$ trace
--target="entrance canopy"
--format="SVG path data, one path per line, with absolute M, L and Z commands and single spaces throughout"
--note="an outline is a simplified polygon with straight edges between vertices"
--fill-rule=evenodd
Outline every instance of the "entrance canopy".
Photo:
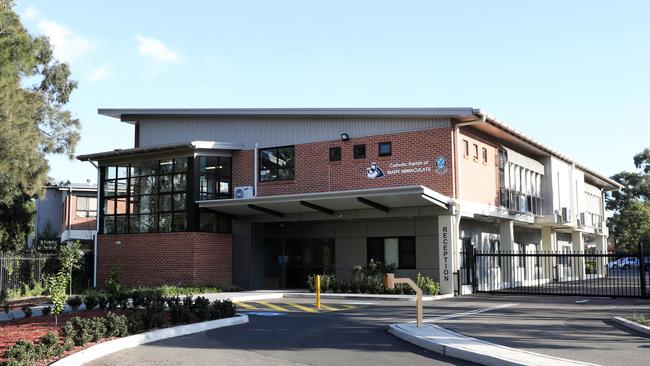
M 294 194 L 240 199 L 225 199 L 196 201 L 200 208 L 206 208 L 235 216 L 247 216 L 268 215 L 278 217 L 284 217 L 285 215 L 310 212 L 318 212 L 330 215 L 336 215 L 342 211 L 349 210 L 372 209 L 389 213 L 392 209 L 409 207 L 434 206 L 447 210 L 450 198 L 423 186 L 405 186 L 401 187 L 380 188 L 327 192 Z

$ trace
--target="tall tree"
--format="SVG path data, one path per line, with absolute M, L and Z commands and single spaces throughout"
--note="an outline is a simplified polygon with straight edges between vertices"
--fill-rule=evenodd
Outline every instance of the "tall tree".
M 611 193 L 607 202 L 607 209 L 613 212 L 613 216 L 608 219 L 608 225 L 618 253 L 632 253 L 636 251 L 639 244 L 642 244 L 646 253 L 650 253 L 650 149 L 645 149 L 633 157 L 634 164 L 638 172 L 620 172 L 611 178 L 623 185 L 623 189 Z
M 64 107 L 77 83 L 71 79 L 68 64 L 58 62 L 53 56 L 52 48 L 47 38 L 42 36 L 34 37 L 28 33 L 14 10 L 14 0 L 0 0 L 0 250 L 18 249 L 25 240 L 25 235 L 29 232 L 34 210 L 32 198 L 37 197 L 48 179 L 48 163 L 45 156 L 51 153 L 66 154 L 72 159 L 79 136 L 80 123 Z

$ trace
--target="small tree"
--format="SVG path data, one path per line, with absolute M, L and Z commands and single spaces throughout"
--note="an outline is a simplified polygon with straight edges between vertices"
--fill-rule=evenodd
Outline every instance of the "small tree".
M 80 243 L 78 241 L 69 246 L 61 247 L 58 255 L 60 264 L 59 271 L 47 279 L 47 288 L 54 305 L 52 312 L 55 316 L 55 326 L 58 326 L 58 315 L 63 311 L 67 298 L 66 289 L 71 275 L 71 271 L 79 266 L 79 261 L 81 257 Z

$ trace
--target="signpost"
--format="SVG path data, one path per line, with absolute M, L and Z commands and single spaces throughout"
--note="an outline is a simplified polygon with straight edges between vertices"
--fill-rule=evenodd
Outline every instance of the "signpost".
M 423 322 L 422 296 L 422 291 L 417 285 L 414 281 L 409 278 L 395 278 L 393 273 L 386 273 L 384 276 L 384 284 L 386 288 L 391 289 L 395 288 L 395 284 L 408 284 L 416 293 L 416 315 L 417 319 L 416 322 L 418 327 L 422 326 Z

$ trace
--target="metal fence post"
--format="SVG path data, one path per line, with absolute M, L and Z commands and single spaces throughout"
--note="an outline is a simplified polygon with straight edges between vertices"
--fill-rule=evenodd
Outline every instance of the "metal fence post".
M 641 297 L 645 298 L 648 296 L 647 291 L 646 276 L 645 263 L 645 259 L 643 251 L 643 247 L 642 243 L 638 243 L 638 256 L 639 264 L 638 269 L 640 277 L 640 291 Z

